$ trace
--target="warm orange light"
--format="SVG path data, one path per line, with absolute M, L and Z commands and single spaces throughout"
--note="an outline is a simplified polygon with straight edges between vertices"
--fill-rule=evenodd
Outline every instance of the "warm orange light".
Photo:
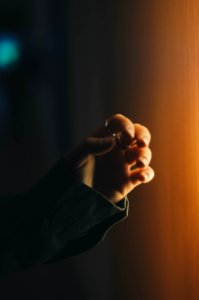
M 130 196 L 134 210 L 121 230 L 120 246 L 116 258 L 120 257 L 121 263 L 125 268 L 119 271 L 121 275 L 119 285 L 122 289 L 123 299 L 186 300 L 194 300 L 199 299 L 199 0 L 169 0 L 165 1 L 154 0 L 150 1 L 141 1 L 138 5 L 126 0 L 122 16 L 122 23 L 121 38 L 124 43 L 124 59 L 123 86 L 120 97 L 127 100 L 126 111 L 132 112 L 132 118 L 147 125 L 152 131 L 153 166 L 156 172 L 156 179 L 149 185 L 141 188 Z

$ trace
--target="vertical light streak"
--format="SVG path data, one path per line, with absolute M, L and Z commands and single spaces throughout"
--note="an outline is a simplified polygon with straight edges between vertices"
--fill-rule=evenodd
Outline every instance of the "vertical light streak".
M 155 0 L 149 1 L 143 0 L 136 4 L 132 4 L 131 0 L 126 0 L 121 19 L 124 45 L 123 54 L 125 76 L 121 77 L 122 85 L 120 99 L 129 99 L 125 110 L 131 112 L 137 121 L 148 125 L 152 132 L 153 166 L 156 172 L 156 179 L 147 187 L 143 187 L 129 198 L 133 202 L 136 194 L 135 210 L 128 221 L 128 228 L 132 229 L 130 237 L 127 227 L 120 239 L 121 245 L 129 245 L 124 250 L 120 246 L 117 254 L 121 257 L 121 265 L 128 265 L 128 270 L 122 269 L 123 287 L 124 298 L 131 299 L 189 300 L 199 300 L 199 0 Z M 117 284 L 121 286 L 121 281 Z
M 198 0 L 194 0 L 193 3 L 193 16 L 190 15 L 190 19 L 192 17 L 193 21 L 193 25 L 190 29 L 190 31 L 192 30 L 194 34 L 194 42 L 193 40 L 194 48 L 194 68 L 195 96 L 195 106 L 194 104 L 195 109 L 195 113 L 194 117 L 195 121 L 195 131 L 196 135 L 195 139 L 196 143 L 196 158 L 195 156 L 196 164 L 196 202 L 197 211 L 198 227 L 196 223 L 196 227 L 198 228 L 194 246 L 196 260 L 195 264 L 195 268 L 193 270 L 194 277 L 194 281 L 195 289 L 198 285 L 199 281 L 199 80 L 199 75 L 198 77 L 199 69 L 199 19 L 198 21 L 199 15 L 199 5 Z M 189 0 L 187 3 L 187 8 L 189 5 Z

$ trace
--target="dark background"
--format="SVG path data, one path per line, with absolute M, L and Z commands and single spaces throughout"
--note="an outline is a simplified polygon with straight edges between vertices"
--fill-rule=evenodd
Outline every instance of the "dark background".
M 15 68 L 0 73 L 1 87 L 0 101 L 6 101 L 6 122 L 2 124 L 1 139 L 1 155 L 0 159 L 1 171 L 1 194 L 12 194 L 26 190 L 39 180 L 62 155 L 97 127 L 102 124 L 107 116 L 119 111 L 116 104 L 120 55 L 120 50 L 117 46 L 117 19 L 118 9 L 117 4 L 106 1 L 67 1 L 38 0 L 30 1 L 0 1 L 0 31 L 15 33 L 23 43 L 21 60 Z M 23 299 L 111 299 L 114 292 L 111 273 L 109 241 L 108 240 L 95 249 L 78 257 L 32 271 L 14 273 L 0 281 L 0 299 L 13 299 L 13 297 Z M 6 98 L 2 97 L 4 91 Z
M 0 166 L 1 194 L 12 194 L 26 190 L 41 178 L 56 162 L 65 153 L 105 121 L 106 117 L 116 113 L 122 113 L 133 120 L 148 126 L 152 134 L 153 166 L 157 175 L 152 183 L 138 188 L 129 195 L 130 205 L 129 218 L 114 228 L 102 244 L 82 255 L 57 263 L 29 271 L 13 273 L 0 281 L 0 296 L 2 300 L 17 298 L 24 299 L 147 300 L 199 300 L 199 205 L 199 149 L 198 143 L 199 131 L 199 108 L 198 104 L 199 86 L 198 76 L 199 64 L 199 34 L 198 30 L 199 10 L 199 0 L 148 0 L 132 1 L 90 0 L 82 1 L 78 0 L 58 1 L 48 0 L 22 1 L 0 0 L 0 32 L 14 33 L 22 43 L 20 61 L 10 69 L 0 71 Z

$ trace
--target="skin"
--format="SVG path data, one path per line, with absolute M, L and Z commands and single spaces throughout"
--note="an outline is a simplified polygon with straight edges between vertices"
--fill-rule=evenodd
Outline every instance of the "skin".
M 128 118 L 120 114 L 114 114 L 108 120 L 108 131 L 104 124 L 83 141 L 69 153 L 65 155 L 65 161 L 67 168 L 69 168 L 78 181 L 79 180 L 90 187 L 98 191 L 102 194 L 111 202 L 115 204 L 122 200 L 126 196 L 136 187 L 141 184 L 150 182 L 154 176 L 154 170 L 149 166 L 152 156 L 149 146 L 151 138 L 150 132 L 146 127 L 139 124 L 135 124 Z M 132 146 L 129 148 L 124 147 L 130 145 Z M 115 133 L 114 137 L 112 133 Z

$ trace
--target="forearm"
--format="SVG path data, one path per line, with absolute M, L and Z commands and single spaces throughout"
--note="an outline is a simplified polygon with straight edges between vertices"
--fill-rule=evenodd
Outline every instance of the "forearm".
M 75 181 L 63 166 L 60 161 L 42 180 L 29 191 L 23 194 L 12 197 L 1 198 L 1 220 L 0 233 L 1 239 L 0 262 L 0 267 L 1 271 L 10 271 L 28 268 L 79 253 L 88 249 L 96 244 L 103 236 L 110 226 L 127 215 L 128 209 L 128 205 L 125 201 L 125 207 L 121 208 L 112 204 L 100 194 L 80 182 Z

